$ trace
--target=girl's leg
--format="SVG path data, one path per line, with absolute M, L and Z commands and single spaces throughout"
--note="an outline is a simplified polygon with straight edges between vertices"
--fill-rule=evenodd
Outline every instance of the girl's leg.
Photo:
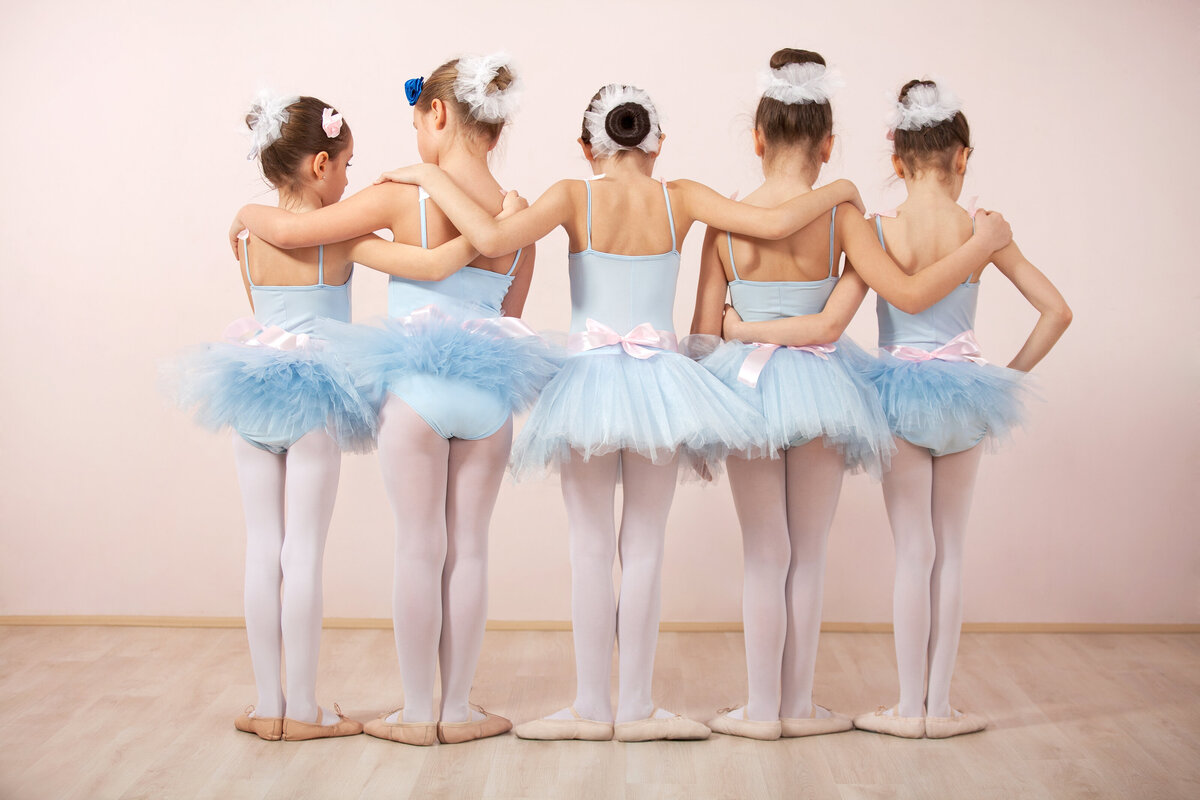
M 884 499 L 895 542 L 894 633 L 900 689 L 900 698 L 894 714 L 903 717 L 923 717 L 927 655 L 930 626 L 930 580 L 936 553 L 932 514 L 933 458 L 927 449 L 896 439 L 897 451 L 892 457 L 891 469 L 882 476 Z
M 247 535 L 244 598 L 246 626 L 257 691 L 254 717 L 279 718 L 284 716 L 285 702 L 281 679 L 281 607 L 280 588 L 282 577 L 280 556 L 284 538 L 284 500 L 285 458 L 254 446 L 234 433 L 234 456 L 243 499 Z
M 433 699 L 442 616 L 442 577 L 447 545 L 446 510 L 449 442 L 437 434 L 417 413 L 395 395 L 389 395 L 381 411 L 378 447 L 385 488 L 395 517 L 396 535 L 393 598 L 393 623 L 405 698 L 402 720 L 390 715 L 388 722 L 435 722 Z
M 962 563 L 966 528 L 982 447 L 977 445 L 969 450 L 933 459 L 932 517 L 936 548 L 931 585 L 931 625 L 928 653 L 929 671 L 927 713 L 929 717 L 951 717 L 950 686 L 956 658 L 962 617 Z
M 511 449 L 512 424 L 511 418 L 494 434 L 482 440 L 450 440 L 446 514 L 448 541 L 442 584 L 443 617 L 439 653 L 442 682 L 441 722 L 464 722 L 471 718 L 469 695 L 484 636 L 487 613 L 488 534 L 490 521 Z
M 614 507 L 615 489 L 620 461 L 620 453 L 592 457 L 586 461 L 573 452 L 571 458 L 561 466 L 561 485 L 568 519 L 572 576 L 572 619 L 577 678 L 577 693 L 573 708 L 585 719 L 612 723 L 611 686 L 612 656 L 616 619 L 612 572 L 616 541 Z M 570 719 L 569 710 L 553 716 Z
M 771 721 L 780 718 L 781 675 L 787 626 L 786 586 L 791 549 L 789 541 L 785 459 L 745 459 L 730 456 L 726 463 L 735 507 L 742 532 L 744 557 L 743 613 L 748 681 L 748 699 L 743 717 L 753 720 Z
M 787 522 L 791 546 L 791 559 L 787 579 L 787 636 L 783 659 L 781 717 L 791 719 L 806 719 L 813 715 L 812 690 L 820 627 L 826 550 L 828 535 L 838 503 L 844 472 L 844 458 L 836 449 L 826 447 L 821 439 L 790 449 L 786 453 L 787 481 Z M 817 717 L 829 716 L 827 709 L 817 708 Z
M 621 590 L 617 616 L 617 629 L 619 656 L 619 697 L 617 723 L 644 719 L 653 715 L 652 685 L 653 665 L 658 633 L 661 604 L 661 575 L 667 518 L 675 490 L 678 459 L 659 466 L 633 452 L 623 451 L 621 457 L 623 504 L 619 543 L 621 566 Z
M 311 431 L 293 444 L 286 454 L 286 531 L 281 556 L 284 579 L 282 626 L 287 663 L 287 716 L 297 722 L 318 722 L 318 709 L 315 692 L 323 610 L 323 552 L 336 497 L 342 456 L 335 441 L 323 430 Z M 337 720 L 337 715 L 327 708 L 321 723 L 331 724 Z

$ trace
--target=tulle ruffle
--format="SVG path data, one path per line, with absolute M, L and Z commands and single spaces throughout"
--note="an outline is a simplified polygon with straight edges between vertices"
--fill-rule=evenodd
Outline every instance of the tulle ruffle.
M 753 346 L 737 341 L 724 342 L 700 362 L 740 397 L 759 411 L 766 420 L 766 448 L 771 453 L 821 437 L 844 455 L 847 468 L 853 471 L 863 470 L 877 477 L 888 465 L 893 448 L 892 436 L 875 387 L 859 367 L 873 360 L 848 338 L 836 342 L 836 350 L 825 358 L 810 352 L 780 348 L 771 355 L 753 388 L 739 381 L 738 375 L 747 356 L 756 351 Z
M 898 358 L 883 350 L 879 355 L 873 377 L 887 419 L 894 435 L 907 441 L 938 451 L 944 449 L 936 444 L 950 437 L 965 442 L 983 439 L 1001 440 L 1023 420 L 1023 401 L 1029 390 L 1026 373 L 994 365 L 969 362 L 951 362 L 935 359 L 917 362 Z
M 563 349 L 550 345 L 538 336 L 502 336 L 443 315 L 419 319 L 387 318 L 372 324 L 348 324 L 324 320 L 320 326 L 320 334 L 326 337 L 353 373 L 355 384 L 378 408 L 385 398 L 389 385 L 413 373 L 461 380 L 496 395 L 514 413 L 527 409 L 558 370 L 565 356 Z
M 315 347 L 284 350 L 227 343 L 211 343 L 191 348 L 167 367 L 167 379 L 179 405 L 193 411 L 198 424 L 215 431 L 227 426 L 249 438 L 261 437 L 293 442 L 314 429 L 325 428 L 344 450 L 367 452 L 373 449 L 376 430 L 376 413 L 356 388 L 349 372 L 327 348 Z
M 609 346 L 568 357 L 559 374 L 546 387 L 513 447 L 512 472 L 518 478 L 557 468 L 575 452 L 585 458 L 625 450 L 632 450 L 655 463 L 666 463 L 679 453 L 681 462 L 703 477 L 717 475 L 728 454 L 750 454 L 765 438 L 765 423 L 760 414 L 694 361 L 672 351 L 662 351 L 645 360 L 626 355 L 619 346 Z

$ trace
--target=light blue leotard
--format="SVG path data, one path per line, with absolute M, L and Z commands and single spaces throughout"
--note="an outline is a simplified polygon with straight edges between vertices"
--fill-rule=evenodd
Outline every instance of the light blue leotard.
M 482 387 L 468 376 L 414 371 L 391 378 L 386 389 L 400 398 L 418 414 L 443 438 L 481 439 L 496 433 L 512 412 L 511 404 L 495 392 Z M 391 318 L 404 317 L 425 306 L 432 306 L 458 320 L 495 318 L 501 316 L 503 301 L 512 283 L 522 250 L 518 250 L 507 273 L 499 273 L 467 265 L 440 281 L 418 281 L 392 276 L 388 288 L 388 313 Z M 428 249 L 426 202 L 429 195 L 421 188 L 419 195 L 421 246 Z
M 682 449 L 693 463 L 703 459 L 714 472 L 729 451 L 745 452 L 761 433 L 761 417 L 693 360 L 675 352 L 673 309 L 680 260 L 669 193 L 664 183 L 663 190 L 672 242 L 669 252 L 647 255 L 617 255 L 592 248 L 592 185 L 587 181 L 587 249 L 568 255 L 571 290 L 573 338 L 586 334 L 589 319 L 624 337 L 643 324 L 655 331 L 656 343 L 633 350 L 649 357 L 637 358 L 619 343 L 577 351 L 544 390 L 514 446 L 512 461 L 514 474 L 535 473 L 559 466 L 573 455 L 584 458 L 619 451 L 633 451 L 657 464 L 670 461 Z
M 891 449 L 891 436 L 874 387 L 853 363 L 871 361 L 847 336 L 832 344 L 833 352 L 781 348 L 773 350 L 752 386 L 744 380 L 743 369 L 750 356 L 763 357 L 758 345 L 728 340 L 700 362 L 727 386 L 762 413 L 766 421 L 767 438 L 760 444 L 767 454 L 822 438 L 843 453 L 847 469 L 864 469 L 878 476 Z M 834 207 L 829 229 L 829 266 L 826 278 L 812 281 L 756 281 L 742 279 L 737 270 L 730 233 L 726 237 L 733 279 L 728 284 L 733 307 L 744 321 L 756 322 L 821 313 L 837 283 L 836 211 Z
M 284 454 L 299 438 L 320 427 L 328 432 L 342 448 L 365 452 L 374 446 L 377 415 L 358 387 L 335 347 L 325 339 L 325 324 L 350 326 L 350 280 L 335 286 L 324 282 L 324 247 L 318 248 L 318 283 L 311 285 L 257 285 L 250 276 L 248 246 L 243 246 L 243 265 L 255 312 L 254 324 L 240 321 L 227 332 L 228 340 L 195 347 L 177 359 L 177 400 L 182 407 L 194 409 L 197 422 L 215 431 L 228 426 L 253 445 L 276 454 Z
M 248 252 L 249 248 L 247 241 L 242 248 L 243 264 L 253 303 L 255 320 L 264 327 L 276 326 L 294 334 L 313 334 L 317 320 L 326 319 L 348 323 L 351 318 L 351 275 L 344 284 L 332 285 L 325 283 L 323 266 L 324 248 L 318 245 L 318 283 L 310 285 L 256 285 L 250 275 Z M 299 430 L 295 419 L 283 413 L 264 419 L 252 429 L 239 428 L 236 432 L 256 447 L 278 454 L 284 453 L 301 437 L 315 426 Z M 286 354 L 276 353 L 277 358 L 286 359 Z
M 1021 421 L 1020 393 L 1025 374 L 992 364 L 941 360 L 912 361 L 894 357 L 885 350 L 879 354 L 883 367 L 874 377 L 892 432 L 899 438 L 928 449 L 936 457 L 969 450 L 989 435 L 1000 436 Z M 969 277 L 941 300 L 915 315 L 901 311 L 879 296 L 877 308 L 880 347 L 906 346 L 932 352 L 957 336 L 974 329 L 980 282 Z M 886 249 L 880 216 L 875 216 L 879 242 Z

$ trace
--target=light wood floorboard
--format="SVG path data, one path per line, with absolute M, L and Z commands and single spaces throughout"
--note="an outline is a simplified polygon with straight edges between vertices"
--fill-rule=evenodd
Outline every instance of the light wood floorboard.
M 196 798 L 266 800 L 304 798 L 547 798 L 611 800 L 806 798 L 870 799 L 985 798 L 1200 798 L 1200 634 L 1045 634 L 965 633 L 954 685 L 956 705 L 987 714 L 993 726 L 985 733 L 948 740 L 908 741 L 861 732 L 769 743 L 719 736 L 697 743 L 536 743 L 507 736 L 457 746 L 407 747 L 363 736 L 301 743 L 268 742 L 234 731 L 231 719 L 255 697 L 243 630 L 202 628 L 0 627 L 0 799 L 9 800 L 136 798 Z M 487 634 L 473 699 L 520 722 L 568 705 L 574 688 L 570 633 L 542 631 L 492 631 Z M 665 633 L 660 636 L 654 696 L 661 705 L 704 721 L 716 708 L 744 700 L 744 655 L 740 633 Z M 327 630 L 323 636 L 319 696 L 326 706 L 337 700 L 347 714 L 363 720 L 401 705 L 402 693 L 391 633 L 378 630 Z M 894 701 L 896 684 L 890 635 L 864 633 L 824 633 L 817 670 L 817 701 L 849 714 Z

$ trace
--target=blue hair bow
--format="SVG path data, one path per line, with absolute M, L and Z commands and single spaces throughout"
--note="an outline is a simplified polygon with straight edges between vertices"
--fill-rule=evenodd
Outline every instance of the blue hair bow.
M 424 77 L 417 77 L 406 81 L 404 87 L 407 100 L 410 106 L 415 106 L 421 94 L 424 84 Z

